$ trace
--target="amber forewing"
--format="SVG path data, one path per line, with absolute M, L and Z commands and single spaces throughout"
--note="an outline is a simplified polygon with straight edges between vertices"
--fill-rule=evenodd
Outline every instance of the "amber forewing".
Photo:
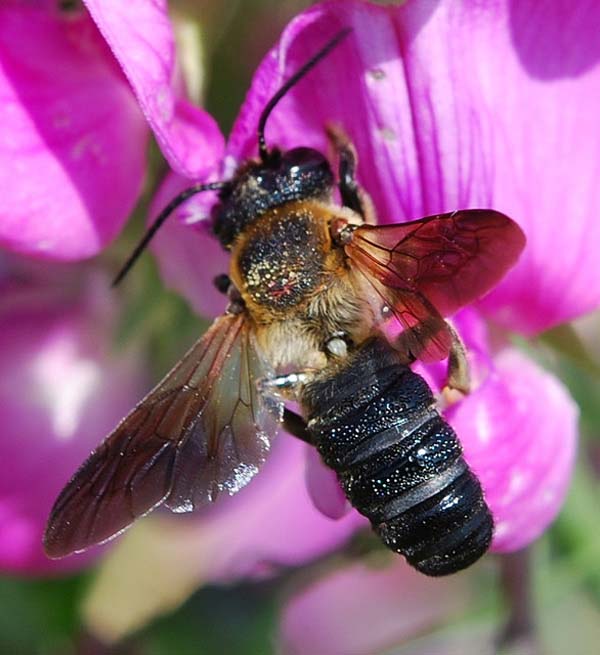
M 215 499 L 222 492 L 234 494 L 251 479 L 265 459 L 270 441 L 281 418 L 282 405 L 258 394 L 256 379 L 270 375 L 269 368 L 256 350 L 251 332 L 243 314 L 221 316 L 179 363 L 90 456 L 61 493 L 52 509 L 44 539 L 45 550 L 50 557 L 61 557 L 105 541 L 121 532 L 136 519 L 162 504 L 176 511 L 189 511 Z
M 350 242 L 345 248 L 348 256 L 354 266 L 366 279 L 376 301 L 388 307 L 405 328 L 410 329 L 411 353 L 425 361 L 439 360 L 447 356 L 451 340 L 443 318 L 482 296 L 495 286 L 505 274 L 516 262 L 525 244 L 525 236 L 517 224 L 505 215 L 491 210 L 466 210 L 428 217 L 416 221 L 395 225 L 376 226 L 362 225 L 354 231 Z

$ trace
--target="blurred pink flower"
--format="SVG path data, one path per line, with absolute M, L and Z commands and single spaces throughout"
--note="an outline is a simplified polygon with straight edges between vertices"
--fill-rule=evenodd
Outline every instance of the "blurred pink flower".
M 0 193 L 3 200 L 0 212 L 0 246 L 22 253 L 50 259 L 73 260 L 94 255 L 116 236 L 138 200 L 145 174 L 149 124 L 173 170 L 189 177 L 199 175 L 212 163 L 202 148 L 203 139 L 218 140 L 220 136 L 210 115 L 184 101 L 182 87 L 176 76 L 173 36 L 165 1 L 140 0 L 132 2 L 86 0 L 88 12 L 84 7 L 64 8 L 55 0 L 32 2 L 5 0 L 0 7 L 0 119 L 3 127 L 0 142 Z
M 420 575 L 399 558 L 387 566 L 375 563 L 369 567 L 368 562 L 350 563 L 312 582 L 288 600 L 281 613 L 277 652 L 283 655 L 370 655 L 393 652 L 402 644 L 441 627 L 460 614 L 468 604 L 468 587 L 465 575 L 433 580 Z
M 600 272 L 593 259 L 600 246 L 600 223 L 596 218 L 600 192 L 595 180 L 600 149 L 594 104 L 588 101 L 600 92 L 600 68 L 594 27 L 600 18 L 600 8 L 589 1 L 568 9 L 556 0 L 539 9 L 533 0 L 518 3 L 502 0 L 484 5 L 446 0 L 433 4 L 414 1 L 386 8 L 357 0 L 335 0 L 313 6 L 294 19 L 259 67 L 226 146 L 214 138 L 213 154 L 221 162 L 199 180 L 226 179 L 240 162 L 256 153 L 256 128 L 260 112 L 282 83 L 342 27 L 351 26 L 353 33 L 281 101 L 266 126 L 267 143 L 285 148 L 306 145 L 328 152 L 324 126 L 333 121 L 345 126 L 360 156 L 359 178 L 374 199 L 381 222 L 397 222 L 461 208 L 493 207 L 517 219 L 527 234 L 528 246 L 517 266 L 481 303 L 457 317 L 463 338 L 470 347 L 477 389 L 447 413 L 459 433 L 468 460 L 481 479 L 497 524 L 494 549 L 515 550 L 537 537 L 555 516 L 563 501 L 572 468 L 577 432 L 577 409 L 561 382 L 506 344 L 509 330 L 531 336 L 600 305 Z M 153 244 L 166 282 L 185 295 L 204 314 L 221 313 L 225 303 L 211 288 L 211 277 L 227 270 L 226 258 L 210 235 L 210 211 L 215 195 L 204 194 L 189 201 L 161 231 Z M 315 471 L 313 462 L 308 476 L 313 498 L 326 514 L 340 517 L 346 510 L 344 501 L 327 494 L 332 473 Z M 154 213 L 189 182 L 174 172 L 168 176 L 154 201 Z M 489 322 L 495 323 L 493 344 L 487 343 Z
M 0 383 L 0 459 L 4 468 L 0 482 L 0 571 L 29 574 L 52 573 L 80 568 L 93 556 L 93 552 L 58 561 L 48 561 L 42 550 L 42 534 L 50 508 L 60 490 L 102 435 L 108 431 L 139 398 L 144 389 L 138 353 L 129 351 L 116 353 L 111 351 L 116 316 L 113 301 L 107 294 L 106 280 L 85 269 L 78 269 L 78 281 L 74 283 L 73 268 L 62 270 L 53 265 L 3 259 L 0 275 L 0 360 L 2 364 Z

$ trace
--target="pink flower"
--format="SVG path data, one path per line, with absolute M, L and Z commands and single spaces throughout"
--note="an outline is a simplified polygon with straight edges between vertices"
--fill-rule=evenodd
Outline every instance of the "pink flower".
M 0 459 L 4 468 L 0 482 L 0 571 L 30 574 L 53 573 L 81 568 L 93 557 L 93 552 L 63 560 L 48 560 L 42 550 L 42 535 L 50 508 L 57 494 L 97 442 L 139 398 L 144 389 L 138 353 L 130 351 L 115 353 L 112 349 L 116 306 L 107 294 L 105 277 L 80 267 L 76 283 L 73 270 L 3 259 L 0 277 L 0 357 L 3 366 L 0 381 Z
M 277 652 L 283 655 L 363 655 L 389 652 L 412 639 L 417 639 L 460 615 L 468 603 L 467 579 L 464 575 L 432 580 L 420 575 L 399 558 L 382 567 L 380 562 L 365 561 L 346 565 L 311 583 L 287 601 L 282 611 L 279 629 Z M 429 655 L 449 655 L 447 634 L 443 639 L 444 646 L 439 650 L 426 647 L 418 652 Z M 452 652 L 485 653 L 487 649 L 467 649 Z M 415 644 L 411 644 L 410 654 L 416 653 Z
M 600 93 L 600 71 L 595 54 L 595 31 L 599 10 L 590 3 L 566 11 L 557 0 L 539 11 L 535 3 L 503 0 L 485 5 L 445 0 L 433 5 L 411 1 L 398 6 L 376 6 L 357 0 L 331 1 L 311 7 L 288 24 L 279 42 L 260 65 L 226 146 L 220 151 L 221 163 L 199 180 L 226 179 L 240 162 L 257 153 L 256 128 L 260 112 L 282 83 L 342 27 L 351 26 L 354 32 L 285 97 L 270 117 L 266 131 L 267 143 L 285 148 L 303 145 L 327 152 L 325 125 L 338 122 L 348 131 L 360 155 L 359 178 L 375 202 L 381 222 L 397 222 L 460 208 L 493 207 L 515 218 L 527 233 L 528 246 L 519 263 L 499 286 L 475 307 L 455 318 L 470 349 L 476 389 L 447 413 L 463 443 L 467 459 L 480 478 L 496 521 L 495 550 L 512 551 L 532 541 L 547 527 L 562 505 L 574 459 L 578 411 L 561 382 L 507 343 L 509 330 L 532 335 L 590 310 L 600 303 L 600 272 L 593 260 L 600 244 L 600 223 L 596 218 L 600 192 L 594 180 L 600 139 L 595 136 L 596 111 L 588 99 Z M 227 270 L 226 258 L 210 235 L 209 214 L 215 196 L 206 193 L 187 203 L 156 237 L 155 249 L 166 281 L 188 297 L 198 312 L 217 314 L 226 304 L 210 287 L 212 277 Z M 336 503 L 325 490 L 332 474 L 310 468 L 311 495 L 328 515 L 339 516 L 345 511 L 343 499 Z M 155 212 L 189 182 L 171 173 L 154 200 Z M 428 372 L 433 383 L 442 381 L 435 367 Z
M 504 282 L 479 304 L 455 318 L 470 351 L 477 389 L 447 413 L 463 441 L 466 457 L 483 482 L 497 524 L 495 548 L 515 550 L 540 534 L 559 510 L 568 482 L 575 448 L 577 409 L 560 382 L 507 343 L 508 330 L 530 335 L 591 310 L 600 303 L 599 272 L 592 259 L 600 244 L 600 226 L 595 217 L 600 192 L 595 184 L 597 142 L 593 99 L 600 87 L 594 32 L 599 10 L 591 2 L 566 11 L 554 0 L 539 10 L 533 0 L 480 3 L 447 0 L 382 7 L 355 0 L 329 2 L 313 6 L 293 20 L 259 68 L 227 144 L 206 115 L 190 110 L 187 131 L 166 130 L 152 92 L 156 85 L 140 90 L 134 80 L 154 80 L 147 70 L 171 71 L 171 66 L 152 68 L 153 56 L 163 52 L 157 39 L 155 52 L 127 60 L 128 44 L 135 43 L 135 21 L 121 20 L 124 4 L 87 2 L 87 6 L 143 106 L 175 171 L 167 177 L 153 203 L 156 212 L 193 178 L 202 181 L 228 178 L 239 163 L 256 152 L 256 128 L 260 112 L 282 83 L 342 27 L 351 26 L 354 32 L 281 101 L 267 124 L 267 143 L 287 148 L 304 144 L 326 151 L 325 125 L 340 122 L 355 142 L 360 158 L 359 179 L 374 198 L 381 222 L 398 222 L 457 208 L 494 207 L 514 217 L 527 232 L 528 249 Z M 339 545 L 358 522 L 354 514 L 334 523 L 319 515 L 308 500 L 301 457 L 307 448 L 283 437 L 262 472 L 244 491 L 195 519 L 157 518 L 191 535 L 187 546 L 165 529 L 153 561 L 176 565 L 189 593 L 191 576 L 197 582 L 230 580 L 241 575 L 263 575 L 282 565 L 297 565 Z M 189 202 L 160 232 L 154 245 L 165 278 L 203 314 L 222 313 L 226 302 L 212 287 L 212 277 L 227 270 L 227 257 L 211 234 L 208 219 L 215 195 L 206 193 Z M 341 516 L 346 508 L 329 472 L 312 459 L 307 475 L 310 495 L 328 516 Z M 205 163 L 201 171 L 174 164 L 188 154 Z M 441 366 L 425 371 L 434 385 L 441 384 Z M 199 554 L 197 561 L 177 557 L 182 551 Z M 392 579 L 405 586 L 404 571 Z M 119 573 L 131 572 L 130 559 Z M 167 548 L 176 556 L 162 558 Z
M 165 1 L 140 0 L 132 3 L 115 0 L 86 1 L 87 8 L 64 8 L 55 0 L 32 2 L 7 0 L 0 6 L 0 116 L 3 134 L 0 138 L 0 192 L 3 201 L 0 216 L 0 245 L 18 252 L 51 259 L 70 260 L 93 256 L 116 236 L 135 205 L 144 179 L 149 124 L 172 168 L 183 175 L 192 177 L 201 174 L 212 162 L 203 146 L 205 138 L 212 144 L 220 137 L 210 116 L 185 102 L 176 74 L 173 38 Z

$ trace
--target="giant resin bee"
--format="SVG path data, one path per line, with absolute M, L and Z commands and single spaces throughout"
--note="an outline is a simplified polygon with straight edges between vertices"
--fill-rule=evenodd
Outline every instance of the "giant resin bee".
M 90 456 L 56 499 L 43 542 L 49 557 L 62 557 L 108 540 L 159 505 L 180 513 L 194 510 L 224 494 L 234 494 L 250 481 L 264 461 L 279 424 L 317 448 L 326 464 L 335 470 L 351 504 L 369 519 L 384 543 L 425 574 L 442 575 L 467 567 L 487 550 L 493 535 L 493 520 L 479 482 L 463 458 L 459 439 L 438 411 L 430 387 L 409 367 L 416 359 L 427 362 L 449 358 L 449 385 L 464 387 L 463 356 L 459 340 L 444 318 L 488 292 L 515 262 L 524 246 L 524 234 L 511 219 L 494 210 L 461 210 L 400 224 L 378 226 L 369 197 L 356 181 L 357 158 L 353 146 L 340 127 L 327 128 L 338 162 L 337 182 L 331 163 L 319 150 L 301 146 L 288 150 L 267 146 L 264 134 L 268 117 L 281 98 L 346 36 L 347 30 L 336 35 L 281 88 L 263 110 L 258 126 L 258 158 L 243 162 L 230 180 L 191 187 L 177 196 L 159 216 L 122 271 L 126 271 L 173 209 L 196 192 L 218 190 L 218 201 L 213 214 L 214 233 L 231 255 L 229 272 L 220 276 L 217 283 L 230 300 L 227 308 L 169 374 L 135 408 Z M 396 319 L 404 329 L 392 339 L 386 331 L 386 323 Z M 304 416 L 292 413 L 284 404 L 290 399 L 299 402 Z M 336 185 L 342 203 L 333 201 Z

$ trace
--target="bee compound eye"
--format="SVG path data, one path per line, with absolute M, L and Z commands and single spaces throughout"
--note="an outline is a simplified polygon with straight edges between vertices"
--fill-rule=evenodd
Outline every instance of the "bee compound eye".
M 300 147 L 289 150 L 283 153 L 281 164 L 283 168 L 287 169 L 292 174 L 303 174 L 316 171 L 326 172 L 330 171 L 329 163 L 323 154 L 314 149 L 306 147 Z

